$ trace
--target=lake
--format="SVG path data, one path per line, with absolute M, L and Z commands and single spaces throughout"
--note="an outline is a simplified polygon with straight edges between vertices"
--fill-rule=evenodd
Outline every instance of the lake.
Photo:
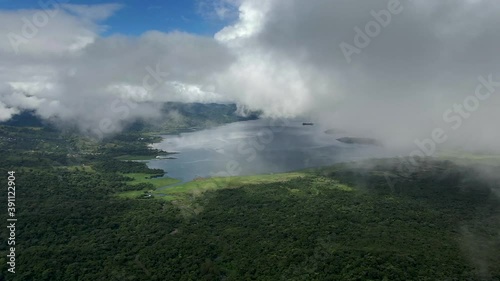
M 263 119 L 257 120 L 233 123 L 209 129 L 177 135 L 165 135 L 163 141 L 152 145 L 155 148 L 171 152 L 180 152 L 173 156 L 178 159 L 156 159 L 146 162 L 150 168 L 159 168 L 167 171 L 167 176 L 179 179 L 184 182 L 193 180 L 198 177 L 251 175 L 285 172 L 307 168 L 329 165 L 341 162 L 371 158 L 384 157 L 387 153 L 383 147 L 370 145 L 346 144 L 336 140 L 347 135 L 333 131 L 328 134 L 324 133 L 326 128 L 317 125 L 305 126 L 301 122 L 292 120 L 274 120 Z

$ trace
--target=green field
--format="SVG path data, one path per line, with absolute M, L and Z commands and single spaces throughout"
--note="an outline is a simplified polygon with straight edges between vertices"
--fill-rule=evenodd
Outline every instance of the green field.
M 151 191 L 151 194 L 166 200 L 176 200 L 200 195 L 206 191 L 239 187 L 243 185 L 251 185 L 271 183 L 284 182 L 298 178 L 306 177 L 307 174 L 299 172 L 294 172 L 290 173 L 270 174 L 261 175 L 247 176 L 208 178 L 201 179 L 170 187 L 166 187 L 180 182 L 180 180 L 169 178 L 162 178 L 150 179 L 148 174 L 134 173 L 123 175 L 133 178 L 135 179 L 128 184 L 152 183 L 156 189 Z M 122 198 L 135 198 L 144 193 L 144 189 L 139 191 L 130 191 L 119 193 L 118 196 Z
M 155 175 L 153 175 L 142 173 L 128 173 L 123 175 L 128 177 L 133 178 L 133 180 L 127 183 L 134 185 L 134 184 L 145 183 L 151 183 L 156 188 L 162 187 L 178 183 L 180 182 L 180 180 L 172 178 L 166 177 L 156 178 L 152 178 L 150 177 Z
M 174 198 L 179 198 L 185 196 L 199 195 L 207 191 L 214 190 L 239 187 L 245 185 L 251 185 L 271 183 L 284 182 L 298 178 L 306 177 L 307 174 L 299 172 L 293 172 L 291 173 L 270 174 L 247 176 L 226 177 L 206 178 L 189 182 L 179 185 L 162 189 L 161 188 L 154 191 L 153 194 L 160 195 L 168 195 L 165 197 L 171 199 Z
M 132 191 L 122 192 L 118 194 L 117 193 L 117 197 L 125 199 L 135 199 L 143 196 L 149 193 L 149 191 L 145 190 L 134 190 L 136 191 Z
M 146 194 L 150 194 L 154 193 L 154 189 L 178 183 L 181 181 L 173 178 L 166 177 L 156 178 L 150 178 L 155 175 L 143 173 L 128 173 L 123 175 L 130 178 L 133 178 L 133 180 L 126 183 L 129 185 L 148 184 L 152 184 L 153 189 L 132 190 L 118 193 L 117 196 L 120 198 L 137 198 L 142 196 Z

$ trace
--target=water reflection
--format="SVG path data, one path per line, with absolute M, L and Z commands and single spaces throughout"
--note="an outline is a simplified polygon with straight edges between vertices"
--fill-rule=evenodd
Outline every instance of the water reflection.
M 290 120 L 285 121 L 267 120 L 257 120 L 229 124 L 211 129 L 172 136 L 165 136 L 163 141 L 152 146 L 167 151 L 176 151 L 181 154 L 175 155 L 178 159 L 156 159 L 148 162 L 148 167 L 165 169 L 170 177 L 178 178 L 184 181 L 189 181 L 197 177 L 206 177 L 218 175 L 246 175 L 283 172 L 318 166 L 330 165 L 335 163 L 368 158 L 383 157 L 386 152 L 383 147 L 346 144 L 336 141 L 337 138 L 347 136 L 341 133 L 325 134 L 325 129 L 318 126 L 303 126 L 302 122 Z

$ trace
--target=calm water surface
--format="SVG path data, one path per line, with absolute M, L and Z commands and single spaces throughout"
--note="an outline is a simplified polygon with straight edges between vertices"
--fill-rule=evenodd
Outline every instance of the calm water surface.
M 362 145 L 343 144 L 335 139 L 347 136 L 340 134 L 325 134 L 325 129 L 318 126 L 303 126 L 301 122 L 290 120 L 256 120 L 254 121 L 238 122 L 210 129 L 177 135 L 166 135 L 161 143 L 154 144 L 153 147 L 167 151 L 179 152 L 176 159 L 157 159 L 148 161 L 148 167 L 153 168 L 161 168 L 167 172 L 167 176 L 179 179 L 184 182 L 199 177 L 239 175 L 248 175 L 284 172 L 313 167 L 329 165 L 336 163 L 367 158 L 382 157 L 386 153 L 382 147 Z

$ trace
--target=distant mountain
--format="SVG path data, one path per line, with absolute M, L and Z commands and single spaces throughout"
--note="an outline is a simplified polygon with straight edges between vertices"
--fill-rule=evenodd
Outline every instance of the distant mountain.
M 162 117 L 160 121 L 153 122 L 149 121 L 139 120 L 130 125 L 127 130 L 131 131 L 167 133 L 182 131 L 188 131 L 220 125 L 233 122 L 258 119 L 261 113 L 259 112 L 249 112 L 245 116 L 241 116 L 237 113 L 238 109 L 236 104 L 223 104 L 211 103 L 207 104 L 199 103 L 191 103 L 169 102 L 163 105 L 162 112 Z
M 203 128 L 210 127 L 233 122 L 258 119 L 261 112 L 251 112 L 244 116 L 237 115 L 237 106 L 234 104 L 223 104 L 211 103 L 207 104 L 199 103 L 191 103 L 169 102 L 163 105 L 162 110 L 162 118 L 156 121 L 144 120 L 138 120 L 129 125 L 126 130 L 132 132 L 169 132 L 186 131 Z M 45 127 L 52 128 L 50 123 L 40 118 L 32 111 L 24 111 L 19 114 L 15 115 L 9 120 L 4 122 L 0 122 L 1 125 L 20 127 Z
M 162 111 L 167 114 L 175 111 L 184 116 L 189 116 L 191 120 L 199 120 L 193 123 L 199 122 L 201 120 L 211 120 L 211 121 L 224 123 L 228 121 L 236 121 L 251 120 L 258 119 L 260 112 L 252 112 L 246 116 L 240 116 L 236 114 L 237 108 L 236 104 L 223 104 L 211 103 L 207 104 L 199 103 L 183 103 L 167 102 L 164 106 Z

